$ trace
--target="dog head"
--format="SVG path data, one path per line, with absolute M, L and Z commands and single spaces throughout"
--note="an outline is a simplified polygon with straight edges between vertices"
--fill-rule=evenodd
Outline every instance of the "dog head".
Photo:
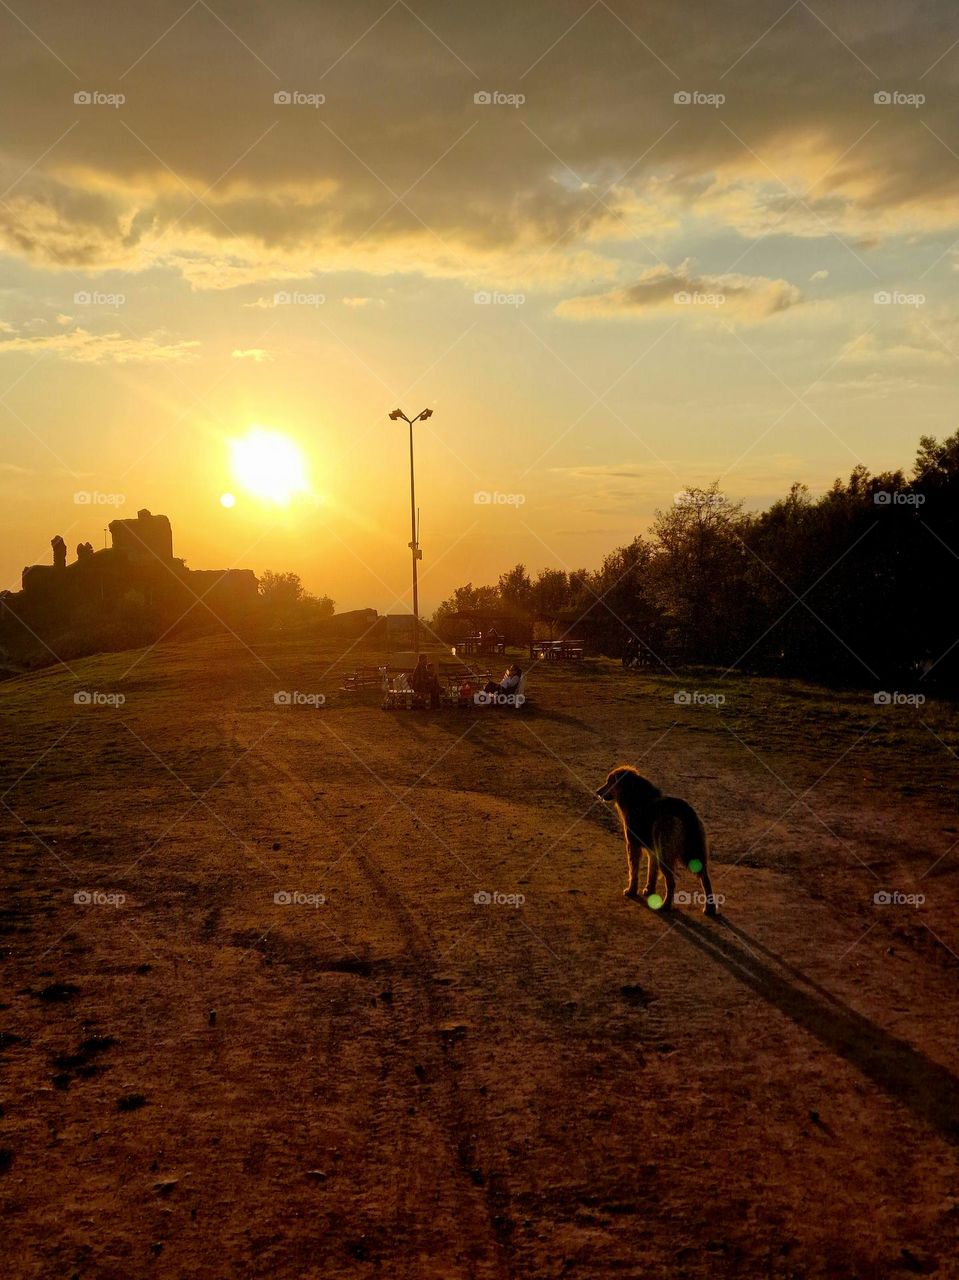
M 622 807 L 631 801 L 635 804 L 640 804 L 656 798 L 661 793 L 654 785 L 631 766 L 619 766 L 610 772 L 604 784 L 598 788 L 596 794 L 602 800 Z

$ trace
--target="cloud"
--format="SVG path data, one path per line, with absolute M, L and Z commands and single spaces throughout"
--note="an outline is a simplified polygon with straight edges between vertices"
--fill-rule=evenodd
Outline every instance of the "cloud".
M 826 280 L 829 276 L 829 271 L 826 269 L 821 269 L 814 272 L 810 277 L 810 281 L 814 283 Z
M 21 352 L 39 353 L 50 352 L 67 362 L 90 364 L 117 363 L 171 363 L 194 359 L 200 343 L 196 341 L 167 342 L 157 334 L 131 338 L 118 332 L 95 334 L 80 328 L 68 332 L 34 336 L 19 336 L 0 340 L 0 355 Z
M 35 0 L 36 28 L 89 83 L 123 88 L 128 101 L 120 108 L 73 105 L 76 84 L 25 27 L 8 23 L 0 56 L 0 112 L 18 122 L 0 150 L 0 242 L 10 254 L 47 268 L 86 272 L 171 267 L 199 290 L 348 269 L 373 274 L 418 273 L 479 283 L 556 288 L 608 279 L 623 247 L 638 236 L 662 253 L 699 226 L 710 234 L 826 239 L 837 234 L 856 254 L 908 229 L 918 235 L 959 228 L 959 167 L 949 153 L 956 58 L 941 58 L 953 15 L 945 0 L 864 9 L 860 0 L 834 0 L 827 27 L 803 4 L 787 10 L 771 28 L 768 5 L 753 0 L 722 10 L 704 0 L 643 5 L 640 41 L 628 33 L 635 19 L 601 4 L 582 9 L 572 29 L 563 5 L 530 0 L 518 22 L 512 0 L 491 0 L 479 9 L 430 0 L 378 10 L 371 0 L 332 0 L 318 9 L 287 0 L 266 7 L 242 0 L 231 6 L 230 35 L 203 4 L 184 11 L 181 0 L 111 11 L 110 39 L 65 6 Z M 487 68 L 495 68 L 503 90 L 525 94 L 521 108 L 473 102 Z M 928 97 L 921 110 L 873 101 L 877 88 L 911 88 L 915 82 Z M 273 103 L 282 85 L 327 95 L 320 108 Z M 727 97 L 721 108 L 676 104 L 676 90 L 716 91 Z M 902 63 L 907 50 L 910 85 L 877 79 Z
M 273 356 L 266 350 L 262 348 L 252 348 L 248 349 L 234 349 L 231 354 L 233 359 L 244 360 L 249 360 L 257 363 L 273 361 Z
M 887 365 L 891 363 L 909 363 L 928 366 L 946 367 L 955 364 L 954 358 L 931 333 L 922 333 L 914 326 L 910 325 L 892 335 L 879 336 L 874 332 L 868 332 L 850 340 L 842 347 L 836 366 L 846 365 Z
M 555 309 L 557 315 L 580 319 L 633 316 L 655 311 L 670 310 L 679 318 L 730 318 L 755 323 L 797 305 L 801 300 L 800 289 L 784 280 L 734 274 L 706 275 L 693 273 L 688 260 L 678 267 L 658 266 L 645 270 L 634 284 L 616 287 L 598 294 L 588 294 L 562 300 Z

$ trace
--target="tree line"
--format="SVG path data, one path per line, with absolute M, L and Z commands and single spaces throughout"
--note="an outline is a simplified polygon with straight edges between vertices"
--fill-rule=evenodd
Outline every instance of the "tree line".
M 959 431 L 942 441 L 922 436 L 910 475 L 900 470 L 873 475 L 861 465 L 817 499 L 799 482 L 764 512 L 749 512 L 712 486 L 684 490 L 669 508 L 658 511 L 648 532 L 608 553 L 599 569 L 542 569 L 534 578 L 521 563 L 503 573 L 494 586 L 461 586 L 437 610 L 431 623 L 438 634 L 453 639 L 455 613 L 484 609 L 509 618 L 517 635 L 539 620 L 548 620 L 556 638 L 565 634 L 585 640 L 593 651 L 618 658 L 633 639 L 644 661 L 667 668 L 695 664 L 845 683 L 881 685 L 925 679 L 943 687 L 959 684 L 959 625 L 955 603 L 959 561 Z

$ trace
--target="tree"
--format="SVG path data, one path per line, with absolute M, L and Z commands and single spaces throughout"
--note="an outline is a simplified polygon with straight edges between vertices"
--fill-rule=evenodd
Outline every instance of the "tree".
M 706 489 L 691 486 L 678 495 L 672 507 L 656 512 L 653 530 L 656 594 L 665 618 L 671 622 L 672 642 L 688 660 L 714 663 L 734 660 L 741 637 L 736 636 L 730 609 L 744 576 L 747 551 L 741 536 L 745 523 L 740 502 L 729 502 L 714 482 Z
M 289 609 L 303 599 L 305 592 L 299 575 L 293 572 L 277 573 L 271 570 L 266 570 L 259 579 L 259 591 L 261 596 L 270 607 L 277 609 Z
M 524 564 L 517 564 L 514 568 L 500 576 L 497 587 L 498 594 L 503 606 L 520 614 L 527 614 L 532 607 L 533 585 Z

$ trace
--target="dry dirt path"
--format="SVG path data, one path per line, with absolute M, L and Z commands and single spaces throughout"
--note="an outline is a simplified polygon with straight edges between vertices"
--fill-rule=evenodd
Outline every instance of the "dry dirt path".
M 539 673 L 527 714 L 389 714 L 335 700 L 322 710 L 275 706 L 276 689 L 332 690 L 340 681 L 306 646 L 275 644 L 260 660 L 214 641 L 159 650 L 128 674 L 129 654 L 75 663 L 78 678 L 54 671 L 0 686 L 8 750 L 3 761 L 0 1056 L 0 1193 L 20 1276 L 490 1277 L 959 1276 L 956 830 L 954 720 L 948 709 L 928 710 L 929 735 L 913 722 L 879 720 L 865 701 L 764 684 L 732 686 L 723 712 L 675 706 L 672 682 L 628 678 L 613 667 Z M 714 887 L 727 899 L 715 924 L 685 905 L 668 918 L 623 900 L 624 862 L 612 820 L 590 793 L 615 762 L 630 760 L 701 807 L 716 844 Z M 124 689 L 123 707 L 76 708 L 74 690 Z M 922 906 L 875 906 L 876 891 L 925 894 Z M 123 904 L 74 902 L 75 893 L 123 895 Z

